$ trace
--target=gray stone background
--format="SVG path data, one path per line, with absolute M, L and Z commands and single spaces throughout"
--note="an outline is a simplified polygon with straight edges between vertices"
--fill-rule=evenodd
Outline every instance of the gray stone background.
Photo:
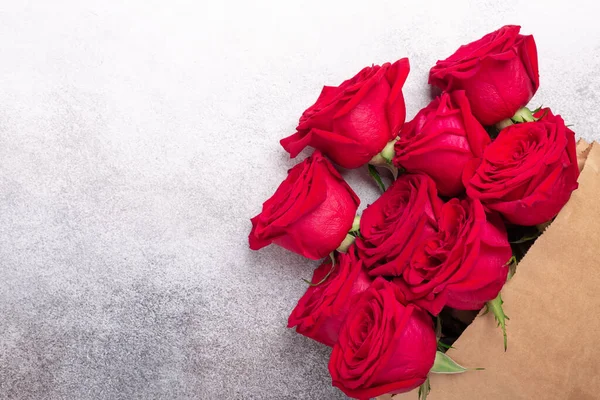
M 315 100 L 323 84 L 338 84 L 364 66 L 409 57 L 413 68 L 405 88 L 409 119 L 428 102 L 427 72 L 436 60 L 452 53 L 460 45 L 508 23 L 522 24 L 524 33 L 533 33 L 538 43 L 541 86 L 531 105 L 545 104 L 564 116 L 581 138 L 598 138 L 600 73 L 600 28 L 596 6 L 586 0 L 554 1 L 262 1 L 1 1 L 0 8 L 0 399 L 341 399 L 345 397 L 331 386 L 327 371 L 328 349 L 285 329 L 287 316 L 306 287 L 300 278 L 308 278 L 317 264 L 273 246 L 254 253 L 246 247 L 251 218 L 296 161 L 289 160 L 277 141 L 292 132 L 302 111 Z M 377 190 L 362 170 L 344 174 L 363 200 L 362 208 L 377 197 Z

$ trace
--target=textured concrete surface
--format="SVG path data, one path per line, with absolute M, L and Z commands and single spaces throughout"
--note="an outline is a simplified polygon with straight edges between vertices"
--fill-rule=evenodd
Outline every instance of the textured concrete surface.
M 277 141 L 292 132 L 300 113 L 315 100 L 323 84 L 337 84 L 365 65 L 409 57 L 413 68 L 405 89 L 409 118 L 428 102 L 427 72 L 437 59 L 449 55 L 457 46 L 508 23 L 522 24 L 525 33 L 535 33 L 539 51 L 541 87 L 532 104 L 550 106 L 564 117 L 581 137 L 598 139 L 600 75 L 600 25 L 589 1 L 454 1 L 450 2 L 278 1 L 40 1 L 5 1 L 0 6 L 0 379 L 0 399 L 344 399 L 331 385 L 327 370 L 328 349 L 286 330 L 286 321 L 316 263 L 274 247 L 255 252 L 246 249 L 250 220 L 295 162 L 287 158 Z M 344 173 L 367 205 L 378 193 L 363 172 Z

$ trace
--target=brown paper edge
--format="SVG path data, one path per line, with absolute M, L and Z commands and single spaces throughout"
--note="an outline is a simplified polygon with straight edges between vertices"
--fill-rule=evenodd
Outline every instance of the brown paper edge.
M 600 146 L 600 144 L 594 142 L 590 143 L 580 138 L 576 144 L 576 150 L 578 165 L 580 172 L 584 170 L 587 159 L 592 149 L 592 148 Z M 416 400 L 418 397 L 417 393 L 418 389 L 416 389 L 410 392 L 396 395 L 387 394 L 377 397 L 376 400 L 403 400 L 412 398 Z M 547 223 L 542 226 L 538 226 L 542 232 L 552 223 Z M 478 324 L 483 323 L 481 319 L 476 319 L 472 324 Z M 435 390 L 434 386 L 431 391 Z

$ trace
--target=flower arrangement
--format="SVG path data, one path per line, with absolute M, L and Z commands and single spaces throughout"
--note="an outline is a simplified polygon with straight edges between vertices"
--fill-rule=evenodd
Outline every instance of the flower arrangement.
M 315 271 L 307 290 L 290 316 L 288 327 L 295 327 L 297 332 L 333 348 L 329 364 L 333 384 L 352 398 L 367 399 L 388 393 L 402 393 L 418 388 L 421 399 L 429 393 L 428 374 L 467 372 L 444 353 L 483 307 L 493 313 L 504 333 L 504 346 L 507 346 L 506 321 L 500 293 L 505 283 L 514 276 L 518 262 L 548 223 L 558 214 L 576 188 L 579 174 L 574 132 L 549 108 L 526 108 L 539 86 L 538 59 L 534 37 L 521 35 L 519 26 L 506 26 L 460 48 L 448 58 L 438 62 L 430 69 L 429 82 L 443 91 L 405 124 L 405 101 L 402 90 L 410 69 L 408 59 L 365 68 L 338 86 L 325 86 L 316 102 L 303 113 L 295 133 L 280 142 L 293 158 L 309 145 L 315 152 L 291 169 L 273 196 L 264 203 L 262 212 L 253 218 L 249 242 L 254 251 L 273 243 L 313 260 L 325 259 Z M 357 217 L 360 200 L 333 165 L 352 170 L 366 165 L 384 193 Z M 386 189 L 381 179 L 382 166 L 391 172 L 392 183 Z

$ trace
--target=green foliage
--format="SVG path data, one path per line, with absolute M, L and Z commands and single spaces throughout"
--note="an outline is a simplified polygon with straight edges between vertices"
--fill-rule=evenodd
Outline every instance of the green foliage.
M 371 177 L 373 178 L 380 188 L 383 193 L 386 189 L 380 175 L 375 166 L 368 164 L 368 170 Z
M 491 311 L 494 315 L 499 327 L 502 329 L 504 340 L 504 350 L 507 351 L 507 341 L 506 322 L 510 318 L 505 314 L 502 306 L 504 303 L 501 297 L 500 292 L 497 297 L 493 300 L 486 303 L 486 311 L 484 312 L 484 316 L 487 312 Z
M 419 388 L 418 395 L 418 399 L 421 400 L 426 400 L 427 397 L 431 390 L 430 381 L 428 376 L 426 380 Z

